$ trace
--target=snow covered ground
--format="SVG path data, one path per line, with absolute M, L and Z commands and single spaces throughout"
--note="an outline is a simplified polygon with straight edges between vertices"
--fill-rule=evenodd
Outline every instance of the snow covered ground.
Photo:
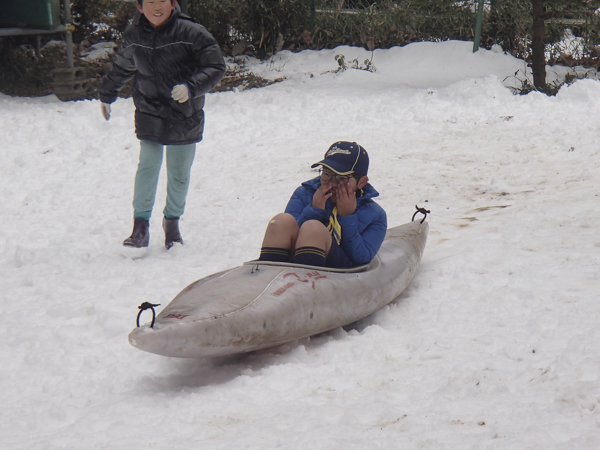
M 598 449 L 600 444 L 600 232 L 600 169 L 600 81 L 582 80 L 562 89 L 555 98 L 536 93 L 515 97 L 506 86 L 517 70 L 526 71 L 523 62 L 493 50 L 471 54 L 472 42 L 418 43 L 374 53 L 375 73 L 350 69 L 334 74 L 336 53 L 361 63 L 372 55 L 361 49 L 345 47 L 327 51 L 281 52 L 270 62 L 249 61 L 258 75 L 287 79 L 268 88 L 208 95 L 205 139 L 198 147 L 187 211 L 180 223 L 186 246 L 164 251 L 161 224 L 165 178 L 161 179 L 148 250 L 125 249 L 120 245 L 132 228 L 131 198 L 139 144 L 134 134 L 132 101 L 121 99 L 114 104 L 111 122 L 104 122 L 98 101 L 60 103 L 56 98 L 13 98 L 0 95 L 0 194 L 3 216 L 0 229 L 0 447 L 4 449 L 107 448 L 296 449 Z M 197 279 L 257 257 L 266 222 L 283 208 L 296 185 L 316 175 L 310 167 L 335 140 L 356 140 L 371 153 L 370 177 L 392 226 L 409 221 L 417 204 L 431 209 L 429 241 L 416 278 L 397 301 L 353 326 L 260 352 L 235 357 L 199 360 L 170 359 L 138 351 L 126 342 L 142 301 L 167 304 L 180 290 Z

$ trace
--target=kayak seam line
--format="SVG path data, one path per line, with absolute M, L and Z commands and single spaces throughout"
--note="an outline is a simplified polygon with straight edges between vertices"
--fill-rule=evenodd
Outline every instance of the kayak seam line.
M 199 319 L 193 322 L 207 320 L 212 320 L 229 316 L 239 312 L 253 305 L 258 299 L 264 295 L 264 294 L 270 287 L 280 276 L 280 275 L 289 270 L 290 269 L 285 269 L 278 273 L 276 277 L 264 288 L 262 292 L 255 297 L 251 302 L 244 306 L 234 311 L 218 315 L 212 316 L 209 318 Z

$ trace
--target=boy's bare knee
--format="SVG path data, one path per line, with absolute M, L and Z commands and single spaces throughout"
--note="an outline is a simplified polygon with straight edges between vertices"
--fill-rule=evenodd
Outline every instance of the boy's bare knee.
M 269 226 L 274 226 L 287 228 L 288 227 L 294 228 L 297 227 L 297 222 L 295 218 L 291 215 L 286 213 L 280 213 L 273 217 L 269 222 Z
M 298 247 L 309 246 L 321 248 L 328 252 L 331 244 L 331 236 L 324 224 L 317 220 L 311 220 L 304 223 L 300 229 L 297 244 Z
M 319 233 L 328 232 L 327 229 L 324 224 L 317 220 L 308 220 L 302 225 L 301 230 L 303 233 L 305 232 L 313 234 L 314 233 Z
M 268 223 L 263 242 L 263 247 L 265 246 L 285 248 L 292 248 L 298 235 L 298 225 L 296 219 L 289 214 L 281 213 L 272 218 Z

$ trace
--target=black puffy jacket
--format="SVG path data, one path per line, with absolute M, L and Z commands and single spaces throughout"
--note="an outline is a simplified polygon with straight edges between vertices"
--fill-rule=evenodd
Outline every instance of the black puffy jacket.
M 173 144 L 180 145 L 201 142 L 204 124 L 204 96 L 221 80 L 226 68 L 220 48 L 210 33 L 201 25 L 181 13 L 178 4 L 168 20 L 155 29 L 142 14 L 137 13 L 134 22 L 125 31 L 122 43 L 99 89 L 99 97 L 102 102 L 110 104 L 116 100 L 119 91 L 128 80 L 134 77 L 133 98 L 136 107 L 135 124 L 138 139 L 156 142 L 164 145 Z M 173 86 L 186 83 L 190 92 L 190 100 L 180 104 L 170 97 Z

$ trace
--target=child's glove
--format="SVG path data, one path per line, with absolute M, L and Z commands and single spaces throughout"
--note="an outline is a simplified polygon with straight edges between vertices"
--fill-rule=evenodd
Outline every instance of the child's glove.
M 172 89 L 171 95 L 173 99 L 174 100 L 180 103 L 183 103 L 189 100 L 189 91 L 186 85 L 184 84 L 180 84 L 175 86 L 174 85 L 173 91 Z
M 101 110 L 102 114 L 106 121 L 107 121 L 110 119 L 111 113 L 111 108 L 110 104 L 102 103 L 101 104 Z

